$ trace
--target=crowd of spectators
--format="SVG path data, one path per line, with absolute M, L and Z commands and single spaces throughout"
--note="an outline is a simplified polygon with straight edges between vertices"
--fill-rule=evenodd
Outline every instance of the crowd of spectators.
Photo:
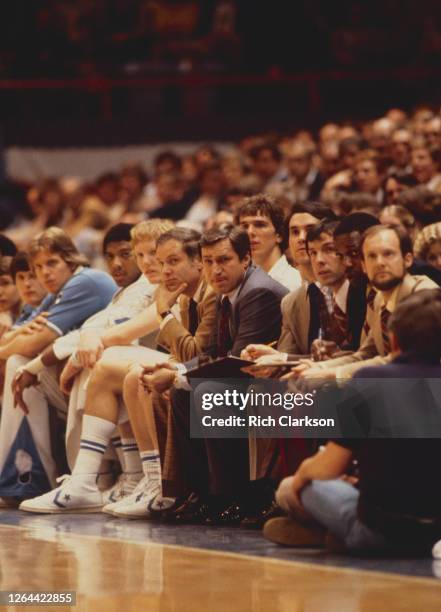
M 223 155 L 208 143 L 182 158 L 173 150 L 159 153 L 151 169 L 137 162 L 101 176 L 89 185 L 72 178 L 47 179 L 26 188 L 27 211 L 11 215 L 0 241 L 0 365 L 4 383 L 0 427 L 0 505 L 35 513 L 104 512 L 115 517 L 260 528 L 271 541 L 294 545 L 326 545 L 328 534 L 347 550 L 386 550 L 427 553 L 441 535 L 441 498 L 426 467 L 439 461 L 440 440 L 324 440 L 324 450 L 313 440 L 191 438 L 190 413 L 203 411 L 203 393 L 225 392 L 225 385 L 215 380 L 198 381 L 192 397 L 185 372 L 231 354 L 254 362 L 246 374 L 259 378 L 271 375 L 299 389 L 368 378 L 441 378 L 441 118 L 436 110 L 422 107 L 409 114 L 395 107 L 377 119 L 359 125 L 326 123 L 315 135 L 306 130 L 277 137 L 273 133 L 247 137 Z M 434 397 L 425 390 L 426 410 L 438 408 Z M 57 488 L 56 476 L 70 470 Z M 417 386 L 416 407 L 423 394 Z
M 96 264 L 100 265 L 102 237 L 106 229 L 117 221 L 133 223 L 150 218 L 167 218 L 200 231 L 218 222 L 232 221 L 238 204 L 244 197 L 263 193 L 276 197 L 286 212 L 295 204 L 310 200 L 321 200 L 339 217 L 357 211 L 369 212 L 390 225 L 404 227 L 416 242 L 417 254 L 436 262 L 436 246 L 427 246 L 427 239 L 436 244 L 437 233 L 435 223 L 441 221 L 441 117 L 437 111 L 428 107 L 420 107 L 410 115 L 399 109 L 392 109 L 378 119 L 358 124 L 324 124 L 315 135 L 307 130 L 281 135 L 270 133 L 246 137 L 222 154 L 209 144 L 201 145 L 192 154 L 180 155 L 174 150 L 162 150 L 154 160 L 153 167 L 146 167 L 141 160 L 128 164 L 119 170 L 106 172 L 90 182 L 74 177 L 45 178 L 30 185 L 16 179 L 7 196 L 2 198 L 1 229 L 23 250 L 36 233 L 52 225 L 60 226 L 71 236 L 78 248 Z

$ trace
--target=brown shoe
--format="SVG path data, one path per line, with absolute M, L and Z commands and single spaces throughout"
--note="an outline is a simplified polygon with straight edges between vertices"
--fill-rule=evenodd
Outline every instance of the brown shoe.
M 286 546 L 310 548 L 311 547 L 323 547 L 326 533 L 325 529 L 314 525 L 307 525 L 296 520 L 290 517 L 282 517 L 278 518 L 274 518 L 265 523 L 263 530 L 264 537 L 272 542 Z
M 9 509 L 18 508 L 19 504 L 19 501 L 12 497 L 0 497 L 0 509 Z

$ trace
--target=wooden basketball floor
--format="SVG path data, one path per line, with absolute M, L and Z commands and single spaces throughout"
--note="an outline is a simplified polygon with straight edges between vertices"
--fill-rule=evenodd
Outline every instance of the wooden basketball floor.
M 402 560 L 402 564 L 388 566 L 378 560 L 364 560 L 358 563 L 345 557 L 333 557 L 319 551 L 293 551 L 276 548 L 264 542 L 259 533 L 246 533 L 242 531 L 189 527 L 157 526 L 143 522 L 122 521 L 97 515 L 38 516 L 12 511 L 0 511 L 0 590 L 64 591 L 71 590 L 77 592 L 77 605 L 72 608 L 52 606 L 47 609 L 101 611 L 218 611 L 360 612 L 405 610 L 411 612 L 441 611 L 441 581 L 436 577 L 441 571 L 432 560 Z M 27 610 L 46 608 L 28 605 Z M 3 606 L 3 610 L 23 609 Z

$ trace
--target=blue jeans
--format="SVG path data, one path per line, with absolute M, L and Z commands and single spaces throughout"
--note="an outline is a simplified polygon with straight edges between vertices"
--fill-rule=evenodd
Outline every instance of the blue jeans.
M 346 548 L 354 550 L 384 550 L 387 546 L 387 542 L 382 534 L 371 529 L 362 523 L 357 516 L 357 507 L 359 495 L 359 491 L 349 484 L 341 480 L 331 480 L 323 481 L 315 480 L 305 487 L 300 495 L 302 504 L 306 511 L 321 525 L 327 528 L 332 534 L 345 543 Z

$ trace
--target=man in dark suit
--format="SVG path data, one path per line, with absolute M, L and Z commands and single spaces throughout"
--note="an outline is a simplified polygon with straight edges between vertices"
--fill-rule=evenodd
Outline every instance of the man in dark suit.
M 314 278 L 321 282 L 321 289 L 316 282 L 305 284 L 282 300 L 282 329 L 277 351 L 271 347 L 252 345 L 242 356 L 256 359 L 267 354 L 269 360 L 287 359 L 294 360 L 312 354 L 315 360 L 321 361 L 340 351 L 358 350 L 360 339 L 365 337 L 364 321 L 367 308 L 371 308 L 369 300 L 371 296 L 367 278 L 362 270 L 359 249 L 362 233 L 369 227 L 379 223 L 374 216 L 363 213 L 353 213 L 339 222 L 324 220 L 308 229 L 305 244 L 307 253 L 312 253 L 311 265 Z M 270 476 L 277 479 L 298 467 L 301 461 L 314 452 L 317 442 L 300 439 L 295 441 L 272 438 L 264 444 L 261 438 L 250 443 L 251 465 L 256 467 L 252 473 L 256 478 Z M 323 290 L 331 297 L 332 314 L 329 314 Z M 262 364 L 261 376 L 267 375 Z M 316 256 L 320 250 L 322 256 Z M 324 271 L 325 277 L 319 277 Z
M 262 270 L 251 263 L 249 238 L 244 230 L 234 227 L 216 228 L 205 233 L 201 240 L 201 253 L 206 279 L 218 296 L 217 303 L 217 321 L 208 355 L 215 358 L 228 355 L 239 356 L 242 350 L 251 342 L 269 343 L 277 339 L 280 333 L 281 320 L 280 301 L 289 292 L 282 285 L 272 279 Z M 235 501 L 249 481 L 248 439 L 206 439 L 202 445 L 200 440 L 190 439 L 189 430 L 190 395 L 187 390 L 173 388 L 172 393 L 172 435 L 175 443 L 174 468 L 165 472 L 174 472 L 173 481 L 163 482 L 164 495 L 183 497 L 193 492 L 199 493 L 180 507 L 173 517 L 177 522 L 202 521 L 211 516 L 214 510 L 221 511 Z M 144 375 L 144 383 L 153 390 L 164 391 L 176 378 L 176 371 L 160 368 L 155 373 Z M 225 389 L 225 385 L 211 382 L 200 385 L 208 384 L 211 392 Z M 185 370 L 197 364 L 189 361 L 181 370 Z M 206 497 L 211 493 L 209 505 Z
M 306 460 L 293 476 L 282 481 L 275 497 L 284 510 L 295 515 L 296 519 L 286 518 L 274 519 L 265 524 L 264 535 L 274 542 L 291 545 L 323 544 L 326 529 L 349 550 L 385 550 L 426 554 L 441 535 L 441 493 L 434 482 L 431 468 L 439 464 L 441 457 L 441 412 L 438 392 L 441 376 L 441 289 L 428 289 L 412 294 L 398 304 L 388 323 L 393 360 L 390 364 L 360 369 L 354 377 L 358 393 L 354 408 L 359 417 L 365 437 L 357 439 L 339 439 L 328 443 L 325 450 Z M 358 458 L 359 476 L 359 490 L 341 479 L 354 457 Z M 378 431 L 379 416 L 390 431 Z M 316 522 L 310 527 L 305 521 L 312 518 Z M 377 412 L 379 404 L 387 417 Z M 398 378 L 402 381 L 399 385 L 390 380 Z

